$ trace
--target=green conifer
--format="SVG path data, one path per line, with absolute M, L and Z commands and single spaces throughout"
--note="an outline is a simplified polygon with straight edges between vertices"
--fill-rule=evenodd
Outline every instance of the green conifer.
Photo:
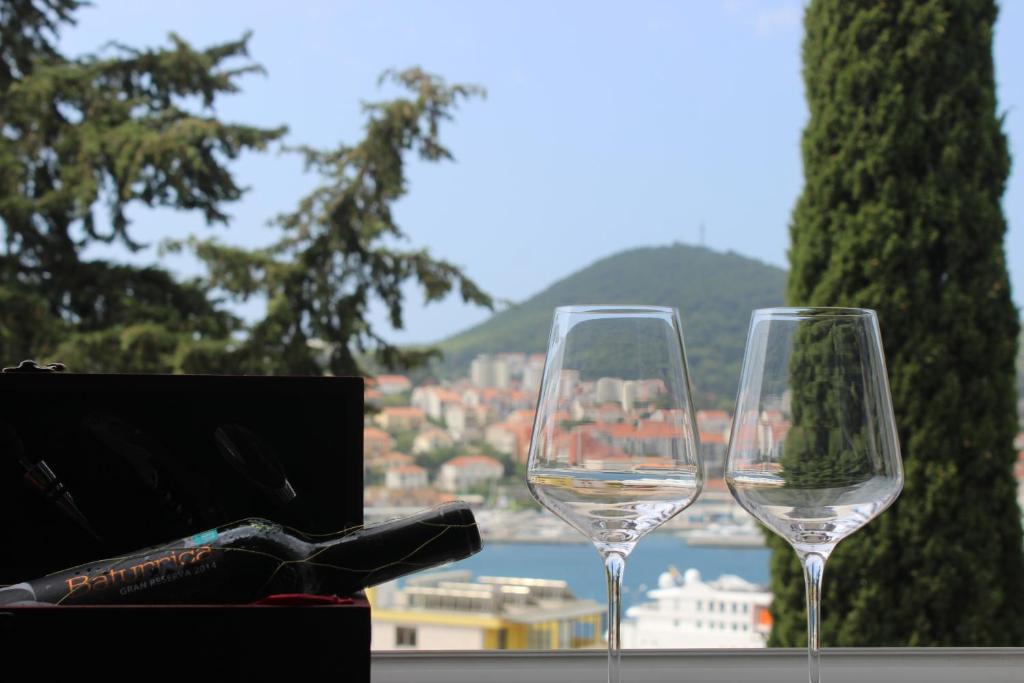
M 904 493 L 891 509 L 838 545 L 824 572 L 822 643 L 829 646 L 999 646 L 1024 644 L 1024 561 L 1020 515 L 1011 471 L 1015 428 L 1014 365 L 1019 324 L 1010 293 L 1003 243 L 1006 226 L 1000 203 L 1009 169 L 1009 155 L 996 104 L 991 41 L 997 9 L 991 0 L 866 1 L 812 0 L 805 14 L 804 73 L 810 116 L 803 138 L 805 186 L 792 217 L 791 272 L 787 295 L 790 305 L 868 306 L 879 313 L 906 473 Z M 803 578 L 794 552 L 777 538 L 772 538 L 773 645 L 796 646 L 806 643 Z
M 418 284 L 428 304 L 456 291 L 466 301 L 490 307 L 491 299 L 457 266 L 432 256 L 428 250 L 393 247 L 404 235 L 392 216 L 392 205 L 407 192 L 406 157 L 415 153 L 428 162 L 452 158 L 440 139 L 441 124 L 451 118 L 459 100 L 483 93 L 479 87 L 447 83 L 416 68 L 384 75 L 413 94 L 366 106 L 367 126 L 364 140 L 330 150 L 299 149 L 309 167 L 323 175 L 324 183 L 276 222 L 284 234 L 270 249 L 244 250 L 209 240 L 190 240 L 210 276 L 183 282 L 157 266 L 139 267 L 82 257 L 86 247 L 100 242 L 135 251 L 141 249 L 128 218 L 130 207 L 163 207 L 200 212 L 208 223 L 227 223 L 227 205 L 243 196 L 229 165 L 244 151 L 264 150 L 285 133 L 285 127 L 266 129 L 218 120 L 213 105 L 238 90 L 241 76 L 264 71 L 248 60 L 247 37 L 198 50 L 173 33 L 166 48 L 139 49 L 117 43 L 99 54 L 70 58 L 59 51 L 56 40 L 86 3 L 76 0 L 0 0 L 0 366 L 28 358 L 62 361 L 75 371 L 232 373 L 353 374 L 367 370 L 358 361 L 371 354 L 384 367 L 416 365 L 436 354 L 431 349 L 401 349 L 384 339 L 368 314 L 374 302 L 384 303 L 392 327 L 402 328 L 405 285 Z M 222 306 L 225 294 L 239 301 L 261 295 L 267 302 L 264 318 L 248 326 Z

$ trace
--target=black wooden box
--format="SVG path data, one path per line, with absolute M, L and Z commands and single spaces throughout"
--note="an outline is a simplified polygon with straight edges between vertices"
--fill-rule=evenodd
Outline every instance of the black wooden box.
M 167 542 L 248 517 L 264 517 L 310 533 L 325 534 L 362 524 L 362 445 L 363 381 L 357 378 L 184 376 L 13 373 L 0 375 L 0 584 L 14 583 L 85 562 Z M 274 673 L 330 674 L 341 680 L 369 680 L 369 605 L 360 595 L 328 605 L 294 598 L 289 605 L 0 607 L 0 647 L 9 662 L 22 662 L 36 671 L 25 680 L 60 680 L 64 674 L 99 673 L 115 679 L 177 668 L 205 680 L 204 672 L 240 675 Z

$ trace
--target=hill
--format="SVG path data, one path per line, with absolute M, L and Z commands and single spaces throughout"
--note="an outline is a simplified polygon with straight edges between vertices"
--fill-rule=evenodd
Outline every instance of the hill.
M 670 246 L 632 249 L 609 256 L 557 282 L 531 298 L 497 314 L 480 324 L 438 344 L 445 356 L 441 369 L 465 371 L 476 354 L 508 351 L 545 352 L 554 307 L 573 304 L 641 304 L 674 306 L 679 308 L 695 392 L 700 395 L 699 407 L 731 403 L 735 395 L 750 314 L 756 308 L 783 304 L 786 271 L 734 253 L 719 253 L 706 248 L 675 244 Z

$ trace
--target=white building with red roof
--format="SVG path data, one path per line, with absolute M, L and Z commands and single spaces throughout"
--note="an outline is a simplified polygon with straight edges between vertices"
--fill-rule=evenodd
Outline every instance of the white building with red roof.
M 489 425 L 486 429 L 484 438 L 486 443 L 499 452 L 510 456 L 515 454 L 517 450 L 517 435 L 513 425 L 506 423 L 496 423 L 498 424 Z
M 477 485 L 500 479 L 504 474 L 504 465 L 494 457 L 481 455 L 466 455 L 458 456 L 446 462 L 441 467 L 436 482 L 437 487 L 442 490 L 457 492 L 464 491 Z
M 385 488 L 392 490 L 407 490 L 425 488 L 428 484 L 428 474 L 426 469 L 420 466 L 413 464 L 406 464 L 388 469 L 385 475 Z
M 412 443 L 412 453 L 419 454 L 429 453 L 438 450 L 452 447 L 454 444 L 454 440 L 445 430 L 435 427 L 430 427 L 417 434 Z
M 625 419 L 626 415 L 622 407 L 619 403 L 609 402 L 605 402 L 593 408 L 589 412 L 591 417 L 598 422 L 603 423 L 615 423 L 620 422 Z
M 485 435 L 485 441 L 499 452 L 511 456 L 516 462 L 524 464 L 527 462 L 532 431 L 532 422 L 513 422 L 507 421 L 489 426 Z
M 412 406 L 421 410 L 432 419 L 439 421 L 443 419 L 446 407 L 450 405 L 462 405 L 462 399 L 460 394 L 451 389 L 439 386 L 418 387 L 413 390 L 410 401 Z
M 374 417 L 377 425 L 388 431 L 409 431 L 418 429 L 426 422 L 426 415 L 423 410 L 413 407 L 400 406 L 396 407 L 385 407 Z
M 367 385 L 364 391 L 364 401 L 368 406 L 378 407 L 383 403 L 384 395 L 382 392 Z
M 414 457 L 397 451 L 391 451 L 383 454 L 366 463 L 370 468 L 381 471 L 386 471 L 398 467 L 414 464 Z
M 703 434 L 708 433 L 713 433 L 722 434 L 727 440 L 732 424 L 732 417 L 727 411 L 721 410 L 698 410 L 695 416 L 699 432 Z
M 394 439 L 388 434 L 380 429 L 372 427 L 365 427 L 363 435 L 363 454 L 365 462 L 371 460 L 393 449 L 395 445 Z

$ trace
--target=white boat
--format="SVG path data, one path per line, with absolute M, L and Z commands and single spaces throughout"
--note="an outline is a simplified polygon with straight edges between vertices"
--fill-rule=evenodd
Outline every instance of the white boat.
M 484 544 L 506 543 L 557 544 L 585 544 L 590 542 L 577 531 L 553 515 L 529 511 L 518 512 L 496 511 L 489 515 L 487 511 L 479 511 L 477 515 L 477 522 Z
M 690 546 L 739 547 L 763 547 L 765 543 L 764 532 L 754 524 L 711 524 L 705 527 L 685 530 L 678 533 L 678 537 L 685 541 Z
M 760 648 L 765 646 L 771 626 L 771 617 L 768 609 L 773 595 L 764 588 L 733 575 L 723 575 L 714 581 L 704 582 L 696 569 L 690 569 L 681 577 L 673 566 L 659 577 L 658 588 L 646 593 L 651 601 L 632 606 L 626 612 L 621 625 L 622 647 L 643 649 L 716 648 Z

